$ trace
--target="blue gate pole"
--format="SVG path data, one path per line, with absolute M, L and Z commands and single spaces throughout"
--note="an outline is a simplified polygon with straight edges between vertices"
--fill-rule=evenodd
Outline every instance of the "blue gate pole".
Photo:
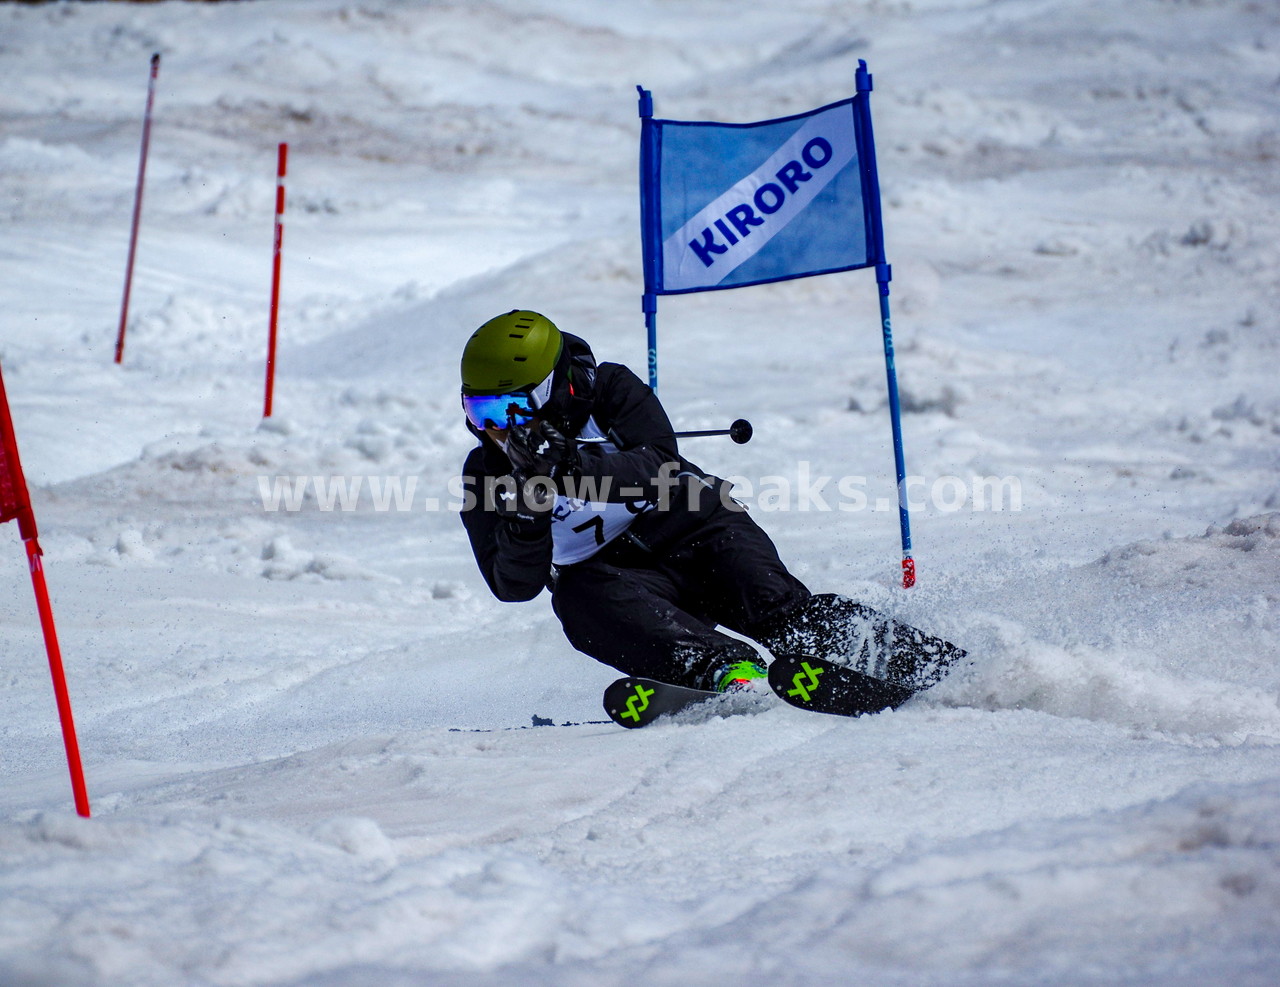
M 640 212 L 644 284 L 645 288 L 642 301 L 648 340 L 648 371 L 650 388 L 656 391 L 658 383 L 657 325 L 657 276 L 658 218 L 656 214 L 658 154 L 659 131 L 653 120 L 653 101 L 651 92 L 637 85 L 641 123 L 640 162 Z
M 869 254 L 874 256 L 878 289 L 897 484 L 902 554 L 903 588 L 911 588 L 915 583 L 916 576 L 911 541 L 905 463 L 901 430 L 901 413 L 894 354 L 889 300 L 892 271 L 885 258 L 879 184 L 869 102 L 872 80 L 865 61 L 860 59 L 856 75 L 856 83 L 859 132 L 860 136 L 859 151 L 862 161 L 869 239 Z
M 648 364 L 649 384 L 652 390 L 656 391 L 658 386 L 657 341 L 657 295 L 647 293 L 642 296 L 642 307 L 645 315 L 648 343 Z

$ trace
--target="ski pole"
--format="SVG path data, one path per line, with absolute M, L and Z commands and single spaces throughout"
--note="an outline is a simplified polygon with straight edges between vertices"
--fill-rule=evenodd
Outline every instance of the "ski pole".
M 745 444 L 753 437 L 753 427 L 746 419 L 738 419 L 733 422 L 729 428 L 725 429 L 697 430 L 676 432 L 676 438 L 686 438 L 728 435 L 736 444 Z

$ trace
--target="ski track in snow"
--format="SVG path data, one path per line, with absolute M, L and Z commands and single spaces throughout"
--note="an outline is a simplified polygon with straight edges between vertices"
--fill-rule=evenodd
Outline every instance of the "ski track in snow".
M 1260 984 L 1280 980 L 1280 422 L 1276 157 L 1280 150 L 1280 14 L 1250 0 L 966 0 L 629 3 L 250 0 L 239 4 L 0 4 L 0 356 L 45 552 L 95 818 L 74 816 L 38 627 L 14 525 L 0 527 L 0 983 L 28 985 L 681 984 Z M 635 83 L 653 89 L 661 117 L 747 121 L 798 112 L 848 95 L 859 56 L 871 65 L 908 469 L 923 478 L 1016 477 L 1021 510 L 915 510 L 917 589 L 897 589 L 894 491 L 874 284 L 865 272 L 662 301 L 661 395 L 681 429 L 755 423 L 749 446 L 690 439 L 684 451 L 707 469 L 753 483 L 755 515 L 811 587 L 847 593 L 964 645 L 974 663 L 897 711 L 847 722 L 776 706 L 726 719 L 689 715 L 635 733 L 594 721 L 611 671 L 570 651 L 545 599 L 514 607 L 490 600 L 447 503 L 469 441 L 456 406 L 456 359 L 470 330 L 505 307 L 535 307 L 633 369 L 645 365 L 635 181 Z M 276 142 L 291 142 L 276 416 L 260 422 Z M 125 365 L 111 364 L 150 55 L 162 56 Z M 865 476 L 866 511 L 800 510 L 846 475 Z M 362 478 L 355 510 L 327 509 L 313 478 Z M 266 510 L 261 482 L 309 478 L 297 510 Z M 371 483 L 413 482 L 410 510 L 375 510 Z M 792 496 L 765 502 L 763 477 L 785 478 Z

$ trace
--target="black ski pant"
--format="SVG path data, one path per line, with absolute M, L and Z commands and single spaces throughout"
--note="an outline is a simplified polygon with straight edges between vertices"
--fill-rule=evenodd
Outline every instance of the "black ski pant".
M 716 629 L 718 625 L 757 642 L 773 654 L 806 654 L 846 664 L 871 675 L 922 689 L 938 682 L 966 654 L 962 649 L 846 597 L 828 593 L 814 594 L 783 565 L 771 540 L 745 513 L 721 507 L 693 534 L 662 553 L 654 553 L 620 538 L 589 560 L 559 569 L 553 591 L 553 607 L 570 643 L 580 651 L 624 673 L 699 688 L 713 688 L 716 669 L 735 660 L 760 658 L 753 645 Z
M 738 659 L 760 659 L 752 645 L 716 629 L 717 625 L 754 639 L 763 628 L 776 625 L 810 598 L 810 591 L 784 567 L 769 536 L 745 513 L 721 506 L 691 535 L 656 554 L 622 537 L 588 560 L 559 569 L 553 589 L 553 607 L 570 643 L 577 649 L 627 674 L 701 688 L 712 688 L 716 668 Z

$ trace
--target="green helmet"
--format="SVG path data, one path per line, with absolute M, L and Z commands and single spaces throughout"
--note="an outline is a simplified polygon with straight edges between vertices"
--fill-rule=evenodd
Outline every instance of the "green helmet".
M 502 394 L 531 389 L 545 381 L 554 371 L 563 349 L 563 335 L 552 322 L 540 314 L 525 310 L 514 310 L 490 320 L 476 330 L 465 345 L 461 361 L 462 394 L 467 395 Z

